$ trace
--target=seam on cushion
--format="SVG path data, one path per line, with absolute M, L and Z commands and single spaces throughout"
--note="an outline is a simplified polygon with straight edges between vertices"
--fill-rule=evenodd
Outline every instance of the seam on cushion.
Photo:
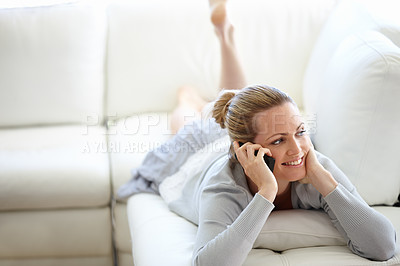
M 283 265 L 291 266 L 290 265 L 290 263 L 286 257 L 286 254 L 282 254 L 284 253 L 280 254 L 279 258 L 280 258 Z
M 367 144 L 371 138 L 371 131 L 377 119 L 376 114 L 377 109 L 380 105 L 383 97 L 381 92 L 378 99 L 375 104 L 370 122 L 367 132 L 367 134 L 362 153 L 362 157 L 360 163 L 356 172 L 356 178 L 357 182 L 361 179 L 360 174 L 361 168 L 362 170 L 366 162 L 365 162 L 368 157 L 365 152 L 368 148 Z M 368 42 L 358 34 L 357 33 L 357 38 L 365 44 L 365 45 L 378 54 L 385 64 L 385 72 L 382 78 L 381 85 L 380 83 L 379 89 L 382 90 L 384 82 L 385 83 L 386 83 L 388 72 L 388 62 L 384 54 L 383 54 L 378 50 L 370 43 Z
M 344 239 L 341 237 L 339 237 L 326 234 L 320 234 L 304 233 L 293 231 L 286 231 L 270 230 L 272 231 L 264 232 L 260 232 L 259 236 L 260 235 L 277 234 L 286 234 L 297 235 L 308 236 L 319 237 L 323 237 L 337 239 Z

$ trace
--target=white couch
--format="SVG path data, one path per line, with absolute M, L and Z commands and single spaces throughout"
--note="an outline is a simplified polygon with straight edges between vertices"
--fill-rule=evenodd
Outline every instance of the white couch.
M 208 18 L 208 1 L 192 0 L 134 0 L 99 4 L 79 3 L 29 8 L 0 9 L 0 265 L 132 265 L 134 260 L 136 266 L 161 265 L 189 265 L 197 227 L 169 211 L 159 195 L 139 194 L 129 198 L 128 204 L 115 200 L 116 189 L 130 179 L 130 170 L 140 165 L 146 153 L 170 137 L 169 115 L 177 101 L 175 93 L 180 86 L 188 84 L 196 87 L 205 98 L 212 99 L 217 93 L 220 61 L 218 43 Z M 395 154 L 400 147 L 395 138 L 398 131 L 398 92 L 400 29 L 395 2 L 368 3 L 363 8 L 353 1 L 317 0 L 231 0 L 228 7 L 234 25 L 239 52 L 249 83 L 266 83 L 287 91 L 305 112 L 307 120 L 314 131 L 313 138 L 317 148 L 331 157 L 345 170 L 370 205 L 384 205 L 375 208 L 388 217 L 400 233 L 400 209 L 393 206 L 400 191 L 400 173 Z M 344 246 L 321 246 L 286 250 L 279 253 L 264 249 L 254 249 L 250 253 L 245 265 L 400 265 L 400 253 L 387 262 L 377 263 L 355 256 Z M 371 101 L 381 98 L 372 88 L 378 83 L 385 98 L 371 107 Z M 371 110 L 375 111 L 379 116 L 371 116 Z M 387 152 L 376 155 L 382 148 Z

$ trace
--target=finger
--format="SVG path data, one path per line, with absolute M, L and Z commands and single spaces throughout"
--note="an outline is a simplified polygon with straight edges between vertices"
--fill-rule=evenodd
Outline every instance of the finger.
M 312 146 L 311 146 L 308 153 L 309 153 L 313 156 L 316 156 L 314 147 Z
M 262 148 L 258 151 L 262 151 L 264 155 L 265 154 L 269 156 L 272 157 L 273 157 L 271 151 L 267 148 Z
M 238 141 L 233 141 L 232 145 L 233 144 L 234 151 L 235 151 L 236 153 L 239 148 L 240 147 Z
M 308 141 L 310 145 L 310 148 L 311 146 L 314 150 L 314 146 L 312 142 L 310 137 L 308 135 Z
M 246 149 L 248 158 L 253 158 L 254 156 L 254 150 L 255 152 L 253 145 L 247 145 Z
M 245 144 L 240 146 L 239 142 L 238 141 L 234 141 L 233 144 L 235 152 L 236 159 L 242 164 L 247 159 L 246 156 L 246 148 Z
M 251 158 L 255 156 L 255 152 L 261 149 L 263 147 L 259 144 L 249 144 L 247 147 L 247 153 L 249 158 Z

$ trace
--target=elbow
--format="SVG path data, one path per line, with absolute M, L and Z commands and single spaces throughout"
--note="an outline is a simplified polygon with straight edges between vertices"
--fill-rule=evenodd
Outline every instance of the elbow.
M 231 257 L 221 256 L 220 257 L 217 253 L 211 252 L 206 252 L 209 250 L 205 250 L 203 249 L 198 252 L 194 253 L 192 257 L 192 266 L 207 266 L 211 265 L 226 266 L 236 266 L 243 265 L 239 263 L 241 262 L 236 263 L 236 262 L 231 260 Z
M 394 256 L 396 249 L 395 245 L 392 247 L 387 248 L 384 250 L 382 249 L 378 251 L 372 259 L 376 261 L 386 261 L 390 259 Z
M 397 247 L 396 246 L 396 234 L 394 233 L 391 238 L 389 238 L 385 241 L 386 245 L 380 245 L 376 247 L 375 248 L 369 259 L 371 259 L 377 261 L 386 261 L 390 259 L 395 255 Z
M 199 255 L 199 254 L 193 254 L 192 259 L 192 266 L 200 266 L 205 265 L 207 264 L 203 264 L 201 263 L 201 259 Z
M 353 253 L 364 258 L 374 261 L 386 261 L 393 257 L 395 253 L 395 248 L 386 246 L 386 248 L 384 249 L 380 247 L 375 249 L 375 250 L 368 252 L 362 252 L 354 250 L 353 249 Z
M 201 256 L 197 255 L 193 257 L 192 258 L 192 266 L 203 266 L 210 265 L 210 261 L 208 259 L 208 261 L 200 255 Z M 214 265 L 218 265 L 220 264 L 216 264 Z
M 367 259 L 375 261 L 386 261 L 390 259 L 395 255 L 397 247 L 396 246 L 396 235 L 395 233 L 388 237 L 384 237 L 385 239 L 383 240 L 381 235 L 379 241 L 377 237 L 376 241 L 370 241 L 370 243 L 376 243 L 376 245 L 368 246 L 363 248 L 359 246 L 355 246 L 351 241 L 348 244 L 349 248 L 356 254 Z
M 381 261 L 385 261 L 390 259 L 395 255 L 396 251 L 396 236 L 394 236 L 392 240 L 390 242 L 386 248 L 381 250 L 378 257 L 377 256 L 377 260 Z
M 212 258 L 214 254 L 210 254 L 209 250 L 205 249 L 204 246 L 194 251 L 192 255 L 192 266 L 204 266 L 209 264 L 209 261 L 205 260 L 208 258 Z
M 199 257 L 198 252 L 194 252 L 192 255 L 192 264 L 190 265 L 195 266 L 199 266 L 201 265 L 199 261 Z
M 386 243 L 388 244 L 386 245 L 381 245 L 383 246 L 378 248 L 379 252 L 378 256 L 377 256 L 376 260 L 381 261 L 385 261 L 390 259 L 395 255 L 397 247 L 396 244 L 396 233 L 394 229 L 393 230 L 393 234 L 391 234 L 391 237 L 387 239 Z
M 207 265 L 208 261 L 204 260 L 209 256 L 203 256 L 205 255 L 203 251 L 205 250 L 201 249 L 192 254 L 192 266 L 202 266 Z
M 196 258 L 193 258 L 192 261 L 192 266 L 199 266 L 199 264 Z

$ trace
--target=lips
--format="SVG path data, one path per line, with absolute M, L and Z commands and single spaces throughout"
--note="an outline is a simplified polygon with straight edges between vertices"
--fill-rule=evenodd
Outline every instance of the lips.
M 302 157 L 296 160 L 291 161 L 283 163 L 282 164 L 282 165 L 289 166 L 298 166 L 302 164 L 303 162 L 303 158 L 305 157 Z

